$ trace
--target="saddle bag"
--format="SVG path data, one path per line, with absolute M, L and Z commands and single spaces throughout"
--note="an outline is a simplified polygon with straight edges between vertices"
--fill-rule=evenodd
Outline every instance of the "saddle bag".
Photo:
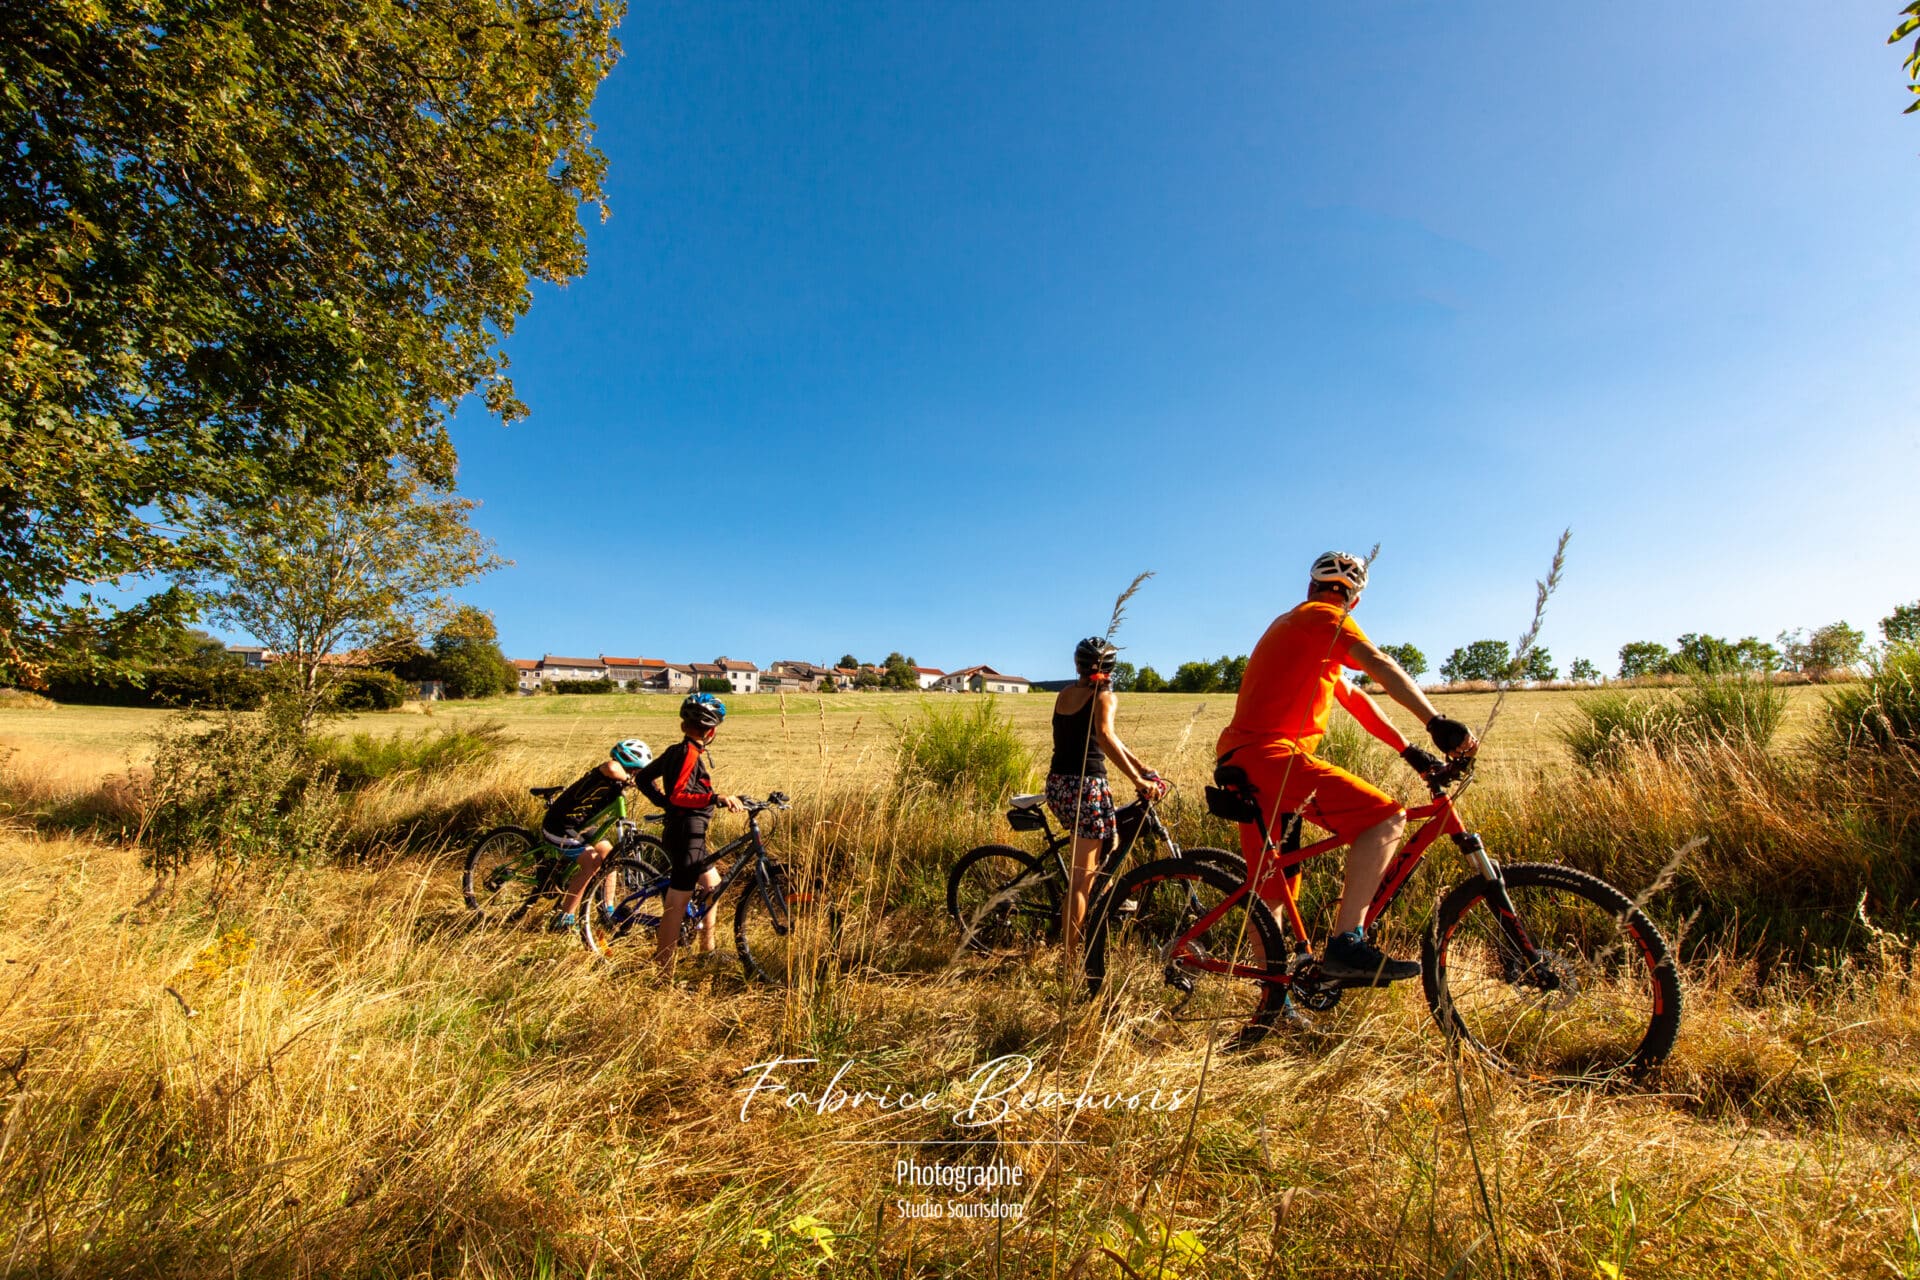
M 1250 779 L 1242 767 L 1222 763 L 1214 771 L 1214 784 L 1204 789 L 1208 811 L 1218 817 L 1236 823 L 1251 824 L 1259 821 L 1259 810 L 1253 798 Z
M 1047 825 L 1044 815 L 1037 809 L 1022 809 L 1017 807 L 1008 809 L 1006 817 L 1009 824 L 1015 831 L 1037 831 L 1045 829 Z

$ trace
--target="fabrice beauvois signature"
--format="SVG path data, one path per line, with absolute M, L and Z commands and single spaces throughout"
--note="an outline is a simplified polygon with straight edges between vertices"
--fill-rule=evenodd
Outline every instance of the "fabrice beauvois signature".
M 1032 1058 L 1011 1053 L 983 1063 L 964 1078 L 925 1088 L 857 1086 L 849 1081 L 858 1059 L 843 1061 L 823 1089 L 812 1091 L 792 1086 L 778 1074 L 784 1069 L 816 1065 L 820 1059 L 779 1057 L 743 1068 L 748 1082 L 737 1091 L 743 1096 L 738 1118 L 744 1122 L 756 1108 L 806 1109 L 822 1115 L 846 1112 L 942 1112 L 952 1107 L 948 1118 L 958 1127 L 987 1128 L 1024 1114 L 1128 1111 L 1175 1112 L 1192 1102 L 1194 1089 L 1104 1090 L 1088 1082 L 1075 1089 L 1027 1088 L 1036 1068 Z

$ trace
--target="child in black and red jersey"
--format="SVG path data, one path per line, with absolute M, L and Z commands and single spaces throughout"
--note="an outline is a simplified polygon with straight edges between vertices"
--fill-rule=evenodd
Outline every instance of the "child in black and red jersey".
M 712 889 L 719 883 L 719 871 L 707 863 L 705 834 L 712 808 L 717 804 L 737 813 L 745 807 L 738 796 L 716 794 L 707 766 L 706 751 L 726 713 L 725 704 L 708 693 L 689 694 L 680 707 L 683 741 L 666 750 L 633 777 L 636 784 L 666 815 L 662 837 L 671 861 L 669 886 L 662 909 L 655 958 L 664 965 L 674 957 L 687 904 L 696 888 Z M 700 948 L 703 954 L 714 950 L 711 912 L 700 923 Z

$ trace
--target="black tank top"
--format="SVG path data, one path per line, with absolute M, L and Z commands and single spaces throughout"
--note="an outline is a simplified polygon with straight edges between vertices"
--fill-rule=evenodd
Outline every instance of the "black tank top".
M 1094 710 L 1099 694 L 1097 689 L 1078 712 L 1070 713 L 1055 712 L 1052 719 L 1054 749 L 1049 772 L 1072 776 L 1107 777 L 1105 758 L 1092 731 Z

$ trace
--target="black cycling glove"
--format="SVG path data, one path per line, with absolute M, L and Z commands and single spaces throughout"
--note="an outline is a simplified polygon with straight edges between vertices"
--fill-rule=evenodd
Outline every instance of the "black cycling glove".
M 1415 745 L 1409 745 L 1400 752 L 1400 757 L 1417 773 L 1424 776 L 1442 767 L 1445 762 L 1431 753 Z
M 1443 752 L 1450 755 L 1464 746 L 1472 736 L 1468 727 L 1463 723 L 1444 716 L 1436 715 L 1427 723 L 1427 729 L 1435 745 Z

